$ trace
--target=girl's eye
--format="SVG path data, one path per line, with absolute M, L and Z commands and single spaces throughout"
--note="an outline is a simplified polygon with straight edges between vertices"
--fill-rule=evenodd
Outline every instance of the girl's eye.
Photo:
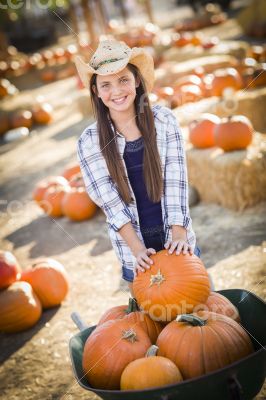
M 128 79 L 124 79 L 120 82 L 123 84 L 127 83 L 128 81 Z
M 102 88 L 105 88 L 109 86 L 109 84 L 106 84 L 102 85 Z

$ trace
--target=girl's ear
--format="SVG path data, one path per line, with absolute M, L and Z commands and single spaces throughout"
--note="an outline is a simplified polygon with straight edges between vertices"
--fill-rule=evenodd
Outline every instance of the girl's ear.
M 139 87 L 140 83 L 140 78 L 138 77 L 136 77 L 135 82 L 135 86 L 136 88 Z
M 95 95 L 96 93 L 97 95 L 97 90 L 96 85 L 92 85 L 92 89 Z

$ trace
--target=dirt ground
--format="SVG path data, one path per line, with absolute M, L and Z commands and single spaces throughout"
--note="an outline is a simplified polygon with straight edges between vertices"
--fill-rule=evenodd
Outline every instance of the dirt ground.
M 49 175 L 61 174 L 67 164 L 72 161 L 76 161 L 76 141 L 82 131 L 90 122 L 79 113 L 75 102 L 76 84 L 75 78 L 70 78 L 64 81 L 54 83 L 25 92 L 14 100 L 18 104 L 25 104 L 35 95 L 42 95 L 55 106 L 55 120 L 50 126 L 34 130 L 29 138 L 19 143 L 5 144 L 0 145 L 1 196 L 0 211 L 1 248 L 12 251 L 24 269 L 34 259 L 41 256 L 52 257 L 62 263 L 68 272 L 71 286 L 70 293 L 62 306 L 44 312 L 38 324 L 30 330 L 22 333 L 9 335 L 0 334 L 0 400 L 55 400 L 98 399 L 95 395 L 80 388 L 73 377 L 68 350 L 69 338 L 78 331 L 69 315 L 74 311 L 78 311 L 88 325 L 96 324 L 102 313 L 108 308 L 114 305 L 127 303 L 129 295 L 125 285 L 121 280 L 120 268 L 107 234 L 107 229 L 103 213 L 99 210 L 93 220 L 75 224 L 64 218 L 54 220 L 44 215 L 31 198 L 32 189 L 39 180 Z M 249 290 L 266 299 L 265 273 L 266 269 L 266 246 L 265 237 L 266 215 L 266 202 L 241 212 L 235 212 L 213 205 L 200 203 L 191 208 L 193 223 L 202 252 L 202 260 L 210 272 L 217 290 L 227 288 L 243 288 Z M 256 399 L 266 399 L 265 386 Z

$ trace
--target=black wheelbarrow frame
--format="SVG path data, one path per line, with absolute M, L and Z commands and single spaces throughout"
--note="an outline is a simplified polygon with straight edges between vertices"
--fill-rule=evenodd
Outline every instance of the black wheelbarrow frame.
M 82 367 L 82 358 L 83 350 L 86 340 L 96 327 L 94 326 L 83 329 L 78 333 L 70 339 L 69 345 L 71 362 L 74 374 L 80 386 L 85 389 L 93 392 L 103 399 L 118 400 L 148 400 L 193 400 L 197 399 L 212 400 L 252 400 L 260 391 L 265 380 L 266 370 L 266 303 L 256 295 L 246 290 L 238 289 L 219 290 L 216 292 L 225 296 L 238 308 L 241 319 L 241 325 L 249 334 L 255 348 L 255 352 L 246 357 L 223 368 L 199 377 L 186 380 L 177 384 L 138 391 L 138 390 L 123 391 L 117 390 L 104 390 L 91 387 L 85 377 Z

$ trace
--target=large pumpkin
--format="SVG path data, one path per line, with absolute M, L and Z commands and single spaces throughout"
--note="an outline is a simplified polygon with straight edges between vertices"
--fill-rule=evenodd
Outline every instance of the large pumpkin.
M 0 331 L 9 333 L 14 332 L 19 332 L 27 329 L 33 326 L 40 318 L 42 310 L 41 304 L 38 298 L 32 289 L 31 285 L 26 282 L 15 282 L 4 290 L 0 291 Z
M 205 113 L 189 124 L 189 139 L 193 146 L 197 148 L 207 148 L 215 146 L 214 135 L 214 127 L 220 122 L 220 118 L 218 116 L 211 114 Z
M 168 324 L 163 330 L 159 336 L 156 343 L 159 348 L 158 355 L 171 359 L 178 367 L 184 379 L 194 378 L 216 370 L 236 361 L 248 355 L 254 351 L 252 343 L 246 331 L 236 322 L 232 318 L 212 312 L 204 311 L 200 311 L 196 313 L 178 316 L 176 320 Z
M 69 185 L 68 180 L 65 178 L 61 176 L 50 176 L 38 182 L 33 192 L 33 199 L 40 205 L 41 205 L 45 194 L 48 188 L 53 187 L 60 185 L 61 186 L 68 187 Z
M 227 68 L 223 69 L 219 69 L 215 71 L 212 79 L 211 86 L 211 95 L 214 96 L 222 96 L 225 89 L 228 88 L 232 88 L 236 90 L 238 90 L 242 88 L 242 80 L 240 75 L 236 69 L 234 68 Z
M 0 289 L 6 288 L 18 279 L 19 279 L 20 274 L 21 270 L 20 266 L 17 260 L 13 254 L 11 252 L 7 251 L 0 251 Z
M 69 190 L 70 192 L 70 187 L 66 186 L 62 186 L 58 185 L 59 186 L 54 186 L 47 189 L 42 200 L 41 205 L 43 209 L 49 216 L 54 217 L 60 217 L 64 215 L 64 213 L 62 207 L 62 202 L 65 195 Z
M 132 361 L 124 370 L 121 377 L 120 386 L 121 390 L 140 390 L 174 384 L 183 380 L 181 373 L 177 367 L 170 359 L 156 355 L 158 347 L 153 345 L 148 350 L 145 357 Z
M 68 278 L 65 270 L 62 264 L 55 260 L 47 258 L 37 260 L 27 269 L 22 272 L 21 277 L 21 281 L 25 281 L 31 284 L 35 292 L 38 296 L 42 304 L 43 308 L 50 308 L 59 305 L 63 301 L 66 296 L 68 292 L 69 288 Z
M 162 250 L 150 256 L 153 261 L 152 267 L 144 272 L 139 272 L 137 277 L 133 280 L 133 288 L 134 294 L 140 307 L 149 314 L 152 319 L 159 321 L 171 321 L 179 314 L 188 313 L 192 312 L 195 306 L 202 303 L 205 303 L 210 293 L 210 284 L 207 272 L 201 260 L 196 255 L 184 254 L 177 255 L 174 253 L 169 255 L 168 250 Z
M 232 151 L 237 150 L 246 149 L 248 145 L 252 142 L 253 128 L 251 123 L 247 117 L 243 116 L 237 116 L 239 115 L 227 118 L 223 118 L 219 124 L 214 127 L 214 138 L 216 146 L 220 147 L 225 151 Z
M 135 299 L 131 298 L 130 297 L 128 306 L 123 305 L 114 307 L 107 311 L 101 318 L 97 326 L 99 326 L 109 320 L 115 319 L 119 319 L 123 318 L 130 321 L 134 324 L 139 324 L 142 328 L 148 335 L 150 339 L 153 344 L 156 342 L 157 338 L 163 327 L 159 322 L 154 321 L 146 314 L 140 310 L 137 303 Z
M 132 361 L 138 358 L 144 357 L 145 353 L 152 344 L 146 332 L 141 327 L 123 319 L 108 321 L 93 331 L 86 341 L 83 354 L 82 362 L 84 373 L 91 386 L 95 388 L 106 389 L 119 389 L 121 375 L 126 366 Z
M 240 316 L 238 310 L 231 302 L 231 301 L 224 296 L 219 293 L 215 292 L 211 292 L 209 297 L 204 305 L 200 305 L 195 307 L 194 312 L 197 312 L 201 310 L 211 311 L 220 314 L 225 315 L 231 318 L 237 322 L 240 322 Z
M 77 188 L 73 188 L 63 196 L 62 201 L 62 213 L 66 216 L 72 220 L 77 221 L 81 221 L 87 219 L 89 219 L 93 217 L 97 210 L 97 205 L 91 200 L 86 191 L 85 187 L 79 187 Z

